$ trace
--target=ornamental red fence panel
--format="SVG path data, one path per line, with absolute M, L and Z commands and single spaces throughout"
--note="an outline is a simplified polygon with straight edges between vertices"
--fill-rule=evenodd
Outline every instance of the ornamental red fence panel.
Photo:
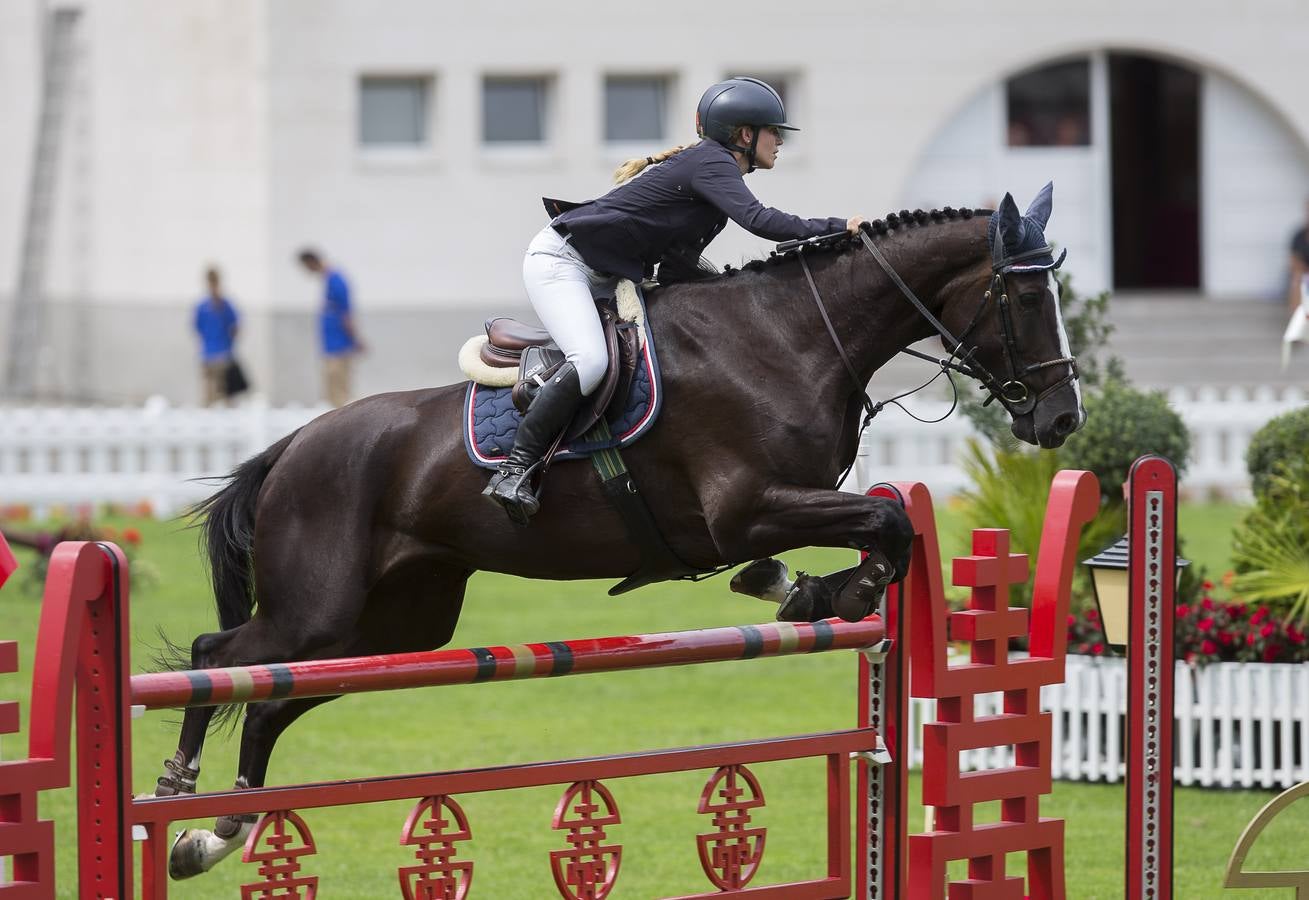
M 71 717 L 76 696 L 79 742 L 79 897 L 133 897 L 132 837 L 141 845 L 141 897 L 166 897 L 169 835 L 173 822 L 218 815 L 259 817 L 242 854 L 258 877 L 243 888 L 244 897 L 314 897 L 318 886 L 310 811 L 325 807 L 398 800 L 412 803 L 398 841 L 415 860 L 396 868 L 401 896 L 460 900 L 470 895 L 476 862 L 464 853 L 474 829 L 458 799 L 468 794 L 549 785 L 564 790 L 552 820 L 561 840 L 546 862 L 562 898 L 605 898 L 618 881 L 624 852 L 612 829 L 622 820 L 614 778 L 704 770 L 709 773 L 697 807 L 710 826 L 691 841 L 710 886 L 697 899 L 740 893 L 793 900 L 859 897 L 942 897 L 947 860 L 969 858 L 970 875 L 959 896 L 979 896 L 982 883 L 1004 884 L 1003 853 L 1026 848 L 1034 896 L 1061 896 L 1061 824 L 1038 816 L 1037 797 L 1049 788 L 1049 722 L 1039 711 L 1039 686 L 1063 677 L 1062 628 L 1078 528 L 1090 517 L 1094 480 L 1083 473 L 1063 473 L 1053 486 L 1031 617 L 1005 603 L 1007 586 L 1026 575 L 1026 558 L 1009 553 L 1005 531 L 979 531 L 972 556 L 955 561 L 956 582 L 973 587 L 969 609 L 951 614 L 945 606 L 931 500 L 922 484 L 882 485 L 876 490 L 905 503 L 915 527 L 915 559 L 905 585 L 888 591 L 880 613 L 860 622 L 782 623 L 180 673 L 129 675 L 127 561 L 111 544 L 61 544 L 52 558 L 37 643 L 28 760 L 0 763 L 0 856 L 12 856 L 15 882 L 0 886 L 0 897 L 54 897 L 53 827 L 36 819 L 36 794 L 69 783 Z M 296 696 L 311 696 L 705 663 L 840 650 L 859 651 L 859 724 L 851 730 L 517 765 L 132 800 L 129 716 L 138 711 Z M 826 779 L 826 869 L 803 881 L 756 885 L 767 842 L 764 787 L 751 766 L 797 758 L 821 760 Z M 907 838 L 905 759 L 894 753 L 904 732 L 911 670 L 916 694 L 941 699 L 940 721 L 929 726 L 925 800 L 937 808 L 935 831 Z M 1012 770 L 964 776 L 958 772 L 957 751 L 986 742 L 1019 743 L 1018 763 Z M 994 722 L 973 719 L 970 698 L 983 689 L 1005 691 L 1007 711 Z M 973 827 L 971 805 L 989 798 L 1004 801 L 1000 827 Z M 967 666 L 945 666 L 946 636 L 974 643 Z M 1026 631 L 1032 657 L 1010 662 L 1003 651 L 1008 636 Z M 853 842 L 850 828 L 851 760 L 857 760 L 859 813 Z M 1 704 L 0 731 L 17 730 L 17 708 Z M 0 671 L 17 668 L 13 643 L 0 644 Z

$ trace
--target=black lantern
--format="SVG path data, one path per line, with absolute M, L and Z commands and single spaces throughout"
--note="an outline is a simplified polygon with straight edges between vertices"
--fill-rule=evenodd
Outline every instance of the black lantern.
M 1095 599 L 1106 644 L 1120 655 L 1124 654 L 1128 639 L 1130 590 L 1129 579 L 1129 538 L 1125 536 L 1095 556 L 1083 562 L 1091 571 Z M 1178 556 L 1176 560 L 1177 576 L 1179 580 L 1182 569 L 1190 562 Z

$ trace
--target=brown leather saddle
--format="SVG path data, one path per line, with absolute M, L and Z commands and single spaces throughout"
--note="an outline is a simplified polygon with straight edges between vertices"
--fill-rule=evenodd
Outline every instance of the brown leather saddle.
M 511 392 L 514 406 L 524 414 L 540 386 L 546 382 L 565 361 L 565 356 L 545 330 L 507 317 L 493 317 L 485 321 L 487 341 L 480 349 L 480 361 L 493 368 L 518 368 L 518 378 Z M 608 361 L 605 377 L 597 388 L 586 398 L 563 436 L 564 441 L 572 440 L 589 430 L 602 416 L 612 420 L 624 412 L 639 360 L 639 340 L 637 323 L 619 321 L 615 307 L 606 300 L 598 300 L 597 307 L 605 337 Z

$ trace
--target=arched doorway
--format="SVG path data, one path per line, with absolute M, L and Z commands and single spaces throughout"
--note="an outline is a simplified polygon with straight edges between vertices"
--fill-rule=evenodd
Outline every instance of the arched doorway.
M 992 207 L 1007 189 L 1022 203 L 1049 179 L 1055 182 L 1055 213 L 1050 236 L 1069 250 L 1069 267 L 1083 291 L 1185 292 L 1237 299 L 1275 299 L 1284 291 L 1287 241 L 1309 195 L 1309 151 L 1277 112 L 1247 88 L 1221 72 L 1182 60 L 1136 52 L 1099 50 L 1047 61 L 984 87 L 937 131 L 906 182 L 901 200 L 909 208 L 965 203 Z

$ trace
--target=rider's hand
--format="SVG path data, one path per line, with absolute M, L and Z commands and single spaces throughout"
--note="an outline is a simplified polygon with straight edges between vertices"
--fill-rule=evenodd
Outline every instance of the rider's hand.
M 856 216 L 849 219 L 847 223 L 847 231 L 853 235 L 858 233 L 860 226 L 866 221 L 861 217 Z

